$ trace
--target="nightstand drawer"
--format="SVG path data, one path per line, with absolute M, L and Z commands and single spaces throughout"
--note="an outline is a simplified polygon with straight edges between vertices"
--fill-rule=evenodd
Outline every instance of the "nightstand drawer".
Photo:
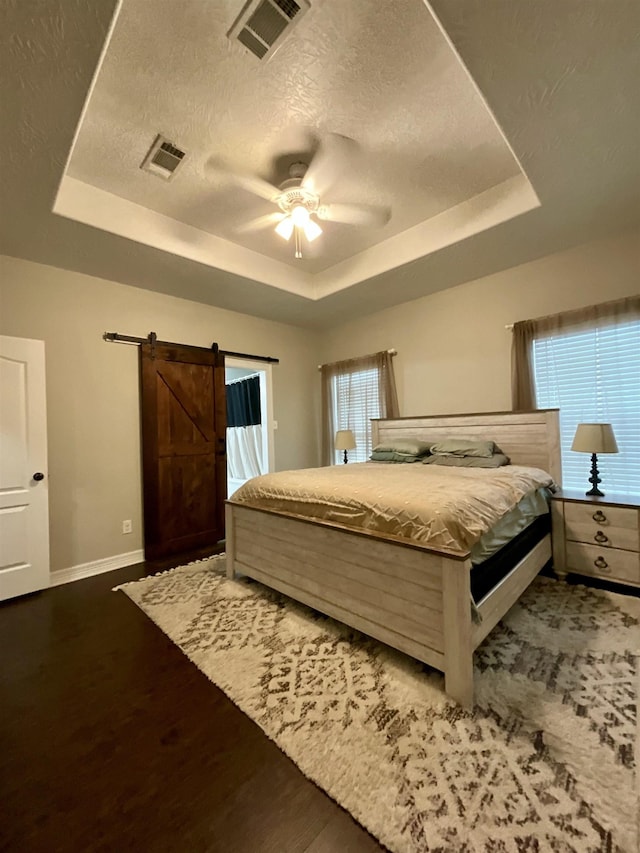
M 582 524 L 590 523 L 604 529 L 606 534 L 606 528 L 613 527 L 630 529 L 638 531 L 638 509 L 628 508 L 604 505 L 600 506 L 589 504 L 569 502 L 565 502 L 564 508 L 565 522 L 568 525 L 573 523 Z
M 588 575 L 618 580 L 624 582 L 640 583 L 640 554 L 611 548 L 607 549 L 595 546 L 572 542 L 566 542 L 566 562 L 568 570 Z
M 574 541 L 599 546 L 603 548 L 618 548 L 633 551 L 640 551 L 640 535 L 637 527 L 634 529 L 625 527 L 602 525 L 598 524 L 592 520 L 586 521 L 574 521 L 566 518 L 565 523 L 566 539 Z

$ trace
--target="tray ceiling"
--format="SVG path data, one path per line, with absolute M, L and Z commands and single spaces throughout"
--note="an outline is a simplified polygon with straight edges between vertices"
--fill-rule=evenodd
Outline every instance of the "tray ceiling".
M 330 326 L 352 313 L 371 312 L 640 224 L 640 117 L 637 81 L 640 77 L 640 6 L 636 0 L 617 0 L 615 16 L 601 0 L 507 4 L 473 0 L 432 0 L 430 8 L 412 0 L 400 3 L 318 1 L 267 66 L 261 64 L 220 35 L 238 12 L 237 4 L 160 0 L 151 5 L 136 0 L 34 4 L 8 0 L 0 6 L 0 99 L 3 120 L 0 252 L 282 321 L 317 326 Z M 392 196 L 392 221 L 377 234 L 327 226 L 319 257 L 294 266 L 286 244 L 269 232 L 242 238 L 232 229 L 246 211 L 259 216 L 261 201 L 201 174 L 203 163 L 215 151 L 269 179 L 277 181 L 281 155 L 304 153 L 327 131 L 350 134 L 362 152 L 353 171 L 337 189 L 355 203 Z M 158 130 L 188 150 L 189 160 L 170 184 L 138 171 L 139 163 Z M 261 84 L 271 100 L 255 95 L 252 115 L 233 109 L 235 92 L 246 105 Z M 123 74 L 110 66 L 110 50 L 120 44 Z M 304 62 L 295 65 L 294 39 L 305 46 Z M 325 38 L 307 44 L 315 27 Z M 399 9 L 412 23 L 403 33 Z M 93 126 L 95 147 L 83 148 Z M 421 52 L 412 40 L 416 33 L 425 41 Z M 460 97 L 473 123 L 458 111 Z M 160 72 L 162 56 L 169 60 L 164 76 Z M 387 22 L 382 9 L 396 11 Z M 203 24 L 202 9 L 213 12 Z
M 103 228 L 190 256 L 189 242 L 199 243 L 198 259 L 206 262 L 206 237 L 180 229 L 172 220 L 219 239 L 211 245 L 212 263 L 311 297 L 321 295 L 323 280 L 315 275 L 350 259 L 349 275 L 334 270 L 331 275 L 337 289 L 416 257 L 415 249 L 404 259 L 397 240 L 387 244 L 386 262 L 376 264 L 368 250 L 498 187 L 505 196 L 525 192 L 521 212 L 537 203 L 517 162 L 484 101 L 423 0 L 388 0 L 384 4 L 358 0 L 314 0 L 310 11 L 269 61 L 262 62 L 225 36 L 242 6 L 242 0 L 181 0 L 179 16 L 174 2 L 157 2 L 150 16 L 148 0 L 123 0 L 75 141 L 58 210 Z M 339 134 L 353 141 L 351 158 L 321 199 L 323 203 L 354 203 L 391 208 L 391 220 L 381 228 L 322 221 L 323 235 L 312 244 L 303 240 L 303 260 L 294 259 L 293 245 L 270 228 L 243 234 L 245 223 L 278 210 L 275 205 L 252 194 L 207 167 L 213 157 L 237 171 L 254 173 L 277 186 L 288 177 L 288 167 L 295 161 L 309 162 L 328 134 Z M 172 181 L 163 181 L 139 168 L 158 131 L 188 153 Z M 146 214 L 144 231 L 140 230 L 140 207 L 162 215 L 156 219 Z M 100 218 L 85 218 L 92 199 L 101 210 Z M 122 199 L 138 206 L 127 217 Z M 426 240 L 424 253 L 442 246 Z M 180 236 L 168 246 L 167 231 Z M 262 256 L 279 263 L 266 266 Z

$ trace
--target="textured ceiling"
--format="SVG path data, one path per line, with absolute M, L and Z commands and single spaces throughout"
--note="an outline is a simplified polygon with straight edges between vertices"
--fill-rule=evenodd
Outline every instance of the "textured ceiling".
M 115 6 L 112 0 L 90 3 L 80 0 L 4 0 L 0 7 L 0 106 L 3 130 L 0 145 L 3 167 L 0 177 L 0 252 L 282 321 L 322 327 L 340 322 L 347 315 L 374 311 L 640 224 L 640 114 L 638 88 L 640 76 L 640 4 L 635 0 L 616 0 L 615 7 L 600 0 L 538 0 L 534 3 L 506 3 L 501 0 L 433 0 L 433 8 L 540 197 L 541 207 L 315 302 L 260 284 L 243 273 L 223 271 L 52 214 L 52 206 Z
M 423 0 L 349 0 L 314 0 L 310 11 L 270 61 L 262 63 L 225 36 L 244 0 L 182 0 L 177 16 L 175 0 L 155 0 L 151 16 L 148 0 L 124 0 L 67 168 L 72 177 L 307 272 L 321 271 L 521 173 L 518 164 L 474 86 Z M 322 198 L 323 202 L 353 202 L 391 207 L 393 217 L 382 229 L 323 222 L 324 235 L 305 249 L 305 261 L 295 261 L 291 245 L 276 235 L 273 229 L 242 235 L 237 227 L 275 210 L 275 206 L 206 171 L 210 156 L 222 159 L 235 169 L 254 172 L 277 185 L 286 178 L 291 161 L 309 162 L 318 143 L 330 132 L 347 136 L 358 144 L 349 167 Z M 138 169 L 159 130 L 189 154 L 173 180 L 168 183 Z

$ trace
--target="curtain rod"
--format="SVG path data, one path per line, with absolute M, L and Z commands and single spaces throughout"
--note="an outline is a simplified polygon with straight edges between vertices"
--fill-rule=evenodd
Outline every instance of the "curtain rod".
M 505 330 L 513 331 L 514 326 L 513 322 L 512 324 L 506 324 L 505 326 Z
M 393 348 L 386 350 L 386 352 L 393 357 L 397 355 L 397 350 L 394 348 Z M 325 365 L 320 364 L 316 366 L 318 370 L 321 370 L 323 366 L 327 366 Z
M 238 383 L 247 380 L 251 378 L 260 378 L 260 372 L 254 372 L 245 376 L 239 377 L 225 381 L 226 386 L 227 385 Z
M 279 358 L 268 356 L 262 356 L 230 351 L 224 350 L 219 351 L 225 356 L 240 358 L 256 361 L 279 364 Z
M 533 318 L 528 318 L 527 322 L 547 325 L 560 323 L 565 324 L 582 323 L 585 319 L 585 311 L 589 314 L 593 310 L 603 317 L 617 317 L 619 312 L 625 315 L 627 311 L 636 311 L 640 309 L 640 295 L 635 295 L 592 305 L 579 307 L 552 314 L 544 315 Z M 507 324 L 504 329 L 513 330 L 515 324 Z
M 123 335 L 113 332 L 105 332 L 102 337 L 106 342 L 110 342 L 137 345 L 148 343 L 164 346 L 174 346 L 200 350 L 217 351 L 224 356 L 243 358 L 249 360 L 273 363 L 279 363 L 279 359 L 268 356 L 263 356 L 224 350 L 219 350 L 217 343 L 213 343 L 210 347 L 204 347 L 167 341 L 157 340 L 156 335 L 153 331 L 145 338 L 135 336 Z

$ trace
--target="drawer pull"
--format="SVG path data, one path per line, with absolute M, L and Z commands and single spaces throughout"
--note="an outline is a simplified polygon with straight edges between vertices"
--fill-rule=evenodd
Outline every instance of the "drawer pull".
M 603 570 L 608 568 L 608 564 L 605 559 L 601 556 L 598 556 L 594 561 L 594 565 L 599 569 Z
M 605 515 L 601 510 L 598 510 L 593 514 L 592 519 L 598 523 L 602 523 L 606 521 L 607 519 Z
M 599 543 L 604 543 L 609 542 L 609 538 L 600 530 L 598 530 L 594 537 L 594 540 Z

